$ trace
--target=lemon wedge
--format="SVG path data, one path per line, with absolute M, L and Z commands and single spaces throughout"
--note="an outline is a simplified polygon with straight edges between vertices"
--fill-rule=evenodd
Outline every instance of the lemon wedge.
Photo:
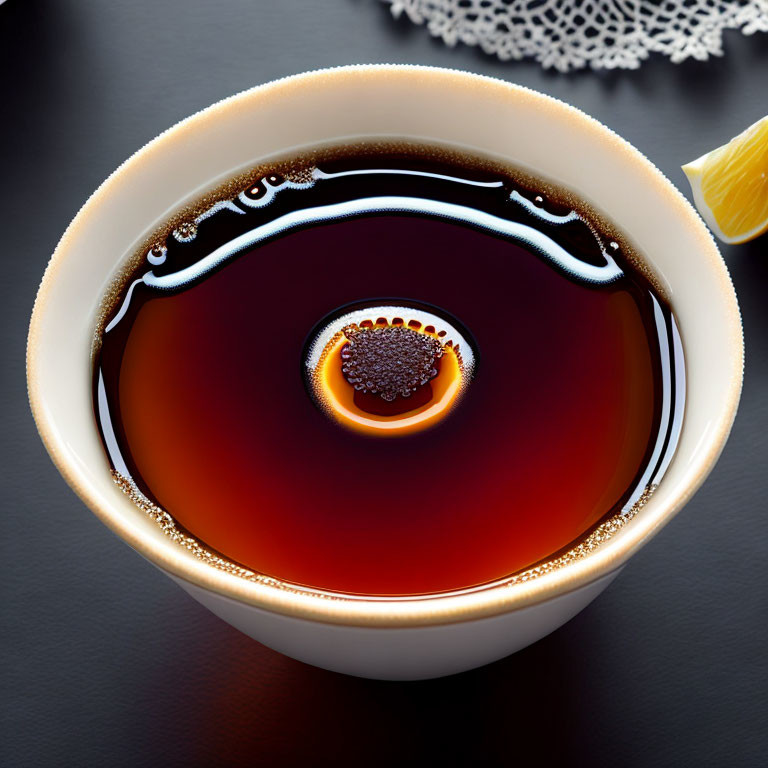
M 760 235 L 768 229 L 768 115 L 724 145 L 714 149 L 692 162 L 681 166 L 691 185 L 695 204 L 705 221 L 720 240 L 730 244 L 746 242 Z

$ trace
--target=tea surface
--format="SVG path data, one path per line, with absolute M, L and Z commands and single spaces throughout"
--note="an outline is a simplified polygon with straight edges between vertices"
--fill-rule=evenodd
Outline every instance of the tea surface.
M 673 316 L 647 280 L 623 258 L 623 247 L 603 236 L 585 216 L 545 200 L 513 178 L 463 165 L 401 154 L 360 153 L 284 176 L 271 174 L 155 247 L 129 282 L 103 334 L 95 371 L 95 405 L 112 465 L 205 547 L 253 571 L 290 583 L 352 594 L 409 595 L 468 588 L 501 579 L 565 551 L 610 516 L 626 512 L 660 477 L 673 451 L 682 411 L 682 356 Z

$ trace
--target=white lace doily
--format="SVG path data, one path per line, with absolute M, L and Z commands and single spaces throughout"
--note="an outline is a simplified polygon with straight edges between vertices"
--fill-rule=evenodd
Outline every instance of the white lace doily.
M 382 0 L 391 4 L 391 11 L 396 18 L 405 13 L 413 23 L 425 23 L 430 33 L 452 47 L 458 42 L 477 46 L 503 60 L 532 57 L 544 67 L 567 71 L 584 67 L 636 69 L 651 52 L 663 53 L 676 63 L 689 58 L 704 60 L 713 55 L 722 55 L 722 32 L 735 27 L 748 35 L 757 32 L 768 32 L 768 0 L 561 0 Z

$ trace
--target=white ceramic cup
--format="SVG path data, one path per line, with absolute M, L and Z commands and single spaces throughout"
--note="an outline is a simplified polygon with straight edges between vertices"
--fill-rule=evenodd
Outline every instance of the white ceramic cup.
M 689 203 L 641 153 L 600 123 L 560 101 L 505 82 L 461 72 L 414 66 L 357 66 L 308 73 L 266 84 L 218 103 L 169 129 L 133 155 L 99 187 L 68 227 L 47 268 L 33 312 L 28 344 L 28 384 L 32 409 L 44 444 L 68 483 L 103 522 L 215 614 L 257 640 L 292 657 L 324 668 L 366 677 L 393 679 L 430 678 L 458 672 L 499 659 L 541 638 L 574 616 L 610 583 L 630 557 L 685 504 L 715 464 L 734 419 L 742 382 L 743 344 L 738 305 L 727 270 L 707 229 Z M 685 349 L 687 381 L 686 409 L 678 448 L 664 478 L 646 506 L 614 536 L 585 557 L 530 581 L 465 593 L 412 598 L 327 598 L 305 591 L 252 582 L 211 567 L 168 538 L 114 483 L 93 416 L 91 343 L 103 294 L 123 263 L 168 215 L 234 174 L 269 159 L 323 145 L 382 138 L 434 142 L 497 158 L 571 190 L 616 224 L 641 253 L 663 285 L 676 313 Z

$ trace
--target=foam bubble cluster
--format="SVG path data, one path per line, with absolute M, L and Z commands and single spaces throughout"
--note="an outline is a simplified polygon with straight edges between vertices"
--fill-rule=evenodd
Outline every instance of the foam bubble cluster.
M 390 326 L 367 328 L 353 324 L 342 329 L 348 341 L 341 352 L 342 371 L 347 381 L 358 391 L 370 394 L 377 394 L 386 401 L 391 402 L 399 396 L 406 398 L 437 375 L 436 360 L 443 355 L 443 347 L 437 339 L 402 326 Z

